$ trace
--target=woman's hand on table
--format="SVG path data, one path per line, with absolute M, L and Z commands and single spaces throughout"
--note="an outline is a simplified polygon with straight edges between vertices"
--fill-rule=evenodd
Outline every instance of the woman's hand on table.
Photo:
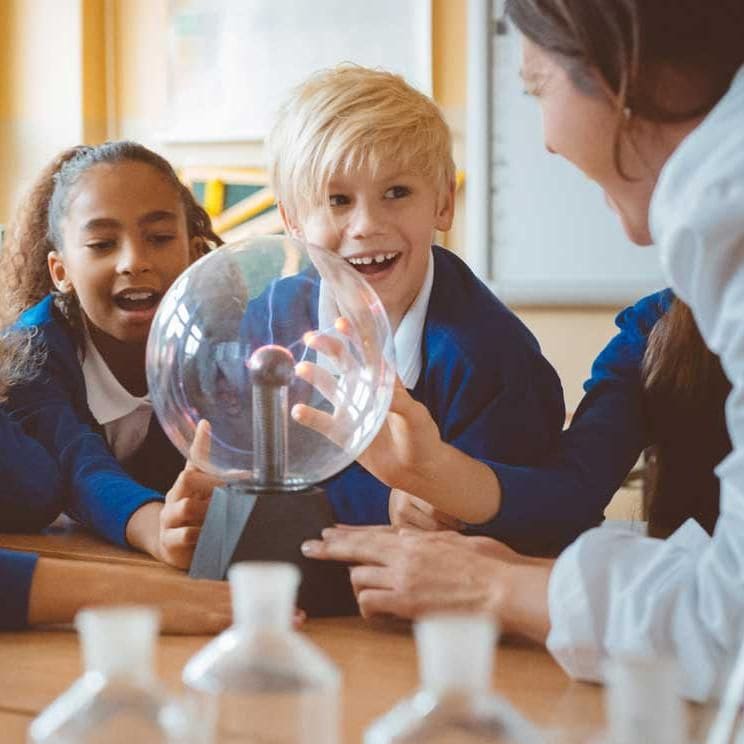
M 373 528 L 351 529 L 342 527 L 323 530 L 323 540 L 306 541 L 302 546 L 303 554 L 310 558 L 344 561 L 354 564 L 349 573 L 362 616 L 391 615 L 410 619 L 432 612 L 451 611 L 486 613 L 499 619 L 504 630 L 544 641 L 548 631 L 547 585 L 553 561 L 521 556 L 506 546 L 488 538 L 468 537 L 452 532 L 429 532 Z

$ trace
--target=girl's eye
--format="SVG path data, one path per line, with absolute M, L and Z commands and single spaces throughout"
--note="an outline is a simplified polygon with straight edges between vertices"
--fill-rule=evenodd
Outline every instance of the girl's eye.
M 347 205 L 349 204 L 349 199 L 347 196 L 340 194 L 331 194 L 329 198 L 329 203 L 331 207 L 337 207 Z
M 409 195 L 411 191 L 407 186 L 396 185 L 388 189 L 385 193 L 385 198 L 390 199 L 399 199 Z
M 111 239 L 106 239 L 104 240 L 99 240 L 88 242 L 86 245 L 87 248 L 94 252 L 104 252 L 112 249 L 116 244 L 115 240 Z
M 161 233 L 157 234 L 153 234 L 148 238 L 150 242 L 156 245 L 165 245 L 169 243 L 175 239 L 175 235 L 170 233 Z

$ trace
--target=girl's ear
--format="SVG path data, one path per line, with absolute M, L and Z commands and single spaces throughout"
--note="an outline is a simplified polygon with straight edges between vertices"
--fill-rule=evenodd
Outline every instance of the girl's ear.
M 204 239 L 199 236 L 195 236 L 190 239 L 189 246 L 189 264 L 194 263 L 194 262 L 208 253 L 209 249 Z
M 292 237 L 300 239 L 304 237 L 301 229 L 285 207 L 283 202 L 279 202 L 278 206 L 281 218 L 286 232 Z
M 51 278 L 57 290 L 65 294 L 71 292 L 73 288 L 71 283 L 67 275 L 65 266 L 61 255 L 56 251 L 50 251 L 48 254 L 48 267 Z
M 456 186 L 453 178 L 447 188 L 438 195 L 437 202 L 437 212 L 435 218 L 435 229 L 445 233 L 450 230 L 454 217 L 455 191 Z

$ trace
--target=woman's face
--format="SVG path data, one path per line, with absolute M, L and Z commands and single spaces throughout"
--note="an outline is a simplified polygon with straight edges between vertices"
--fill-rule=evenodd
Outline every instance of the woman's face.
M 617 119 L 617 110 L 610 96 L 604 92 L 598 76 L 595 85 L 597 91 L 583 92 L 572 80 L 567 70 L 550 53 L 523 37 L 522 75 L 527 92 L 537 99 L 542 113 L 545 145 L 548 151 L 566 158 L 603 189 L 608 204 L 618 215 L 629 238 L 637 244 L 646 245 L 652 243 L 648 222 L 649 203 L 661 168 L 668 155 L 656 140 L 653 126 L 633 121 L 632 135 L 622 135 L 621 162 L 630 180 L 623 177 L 616 168 L 613 149 Z

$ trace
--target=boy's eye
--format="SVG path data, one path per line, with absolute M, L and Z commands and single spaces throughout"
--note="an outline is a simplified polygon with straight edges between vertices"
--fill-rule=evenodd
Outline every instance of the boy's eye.
M 402 198 L 410 194 L 411 190 L 405 186 L 397 185 L 388 189 L 385 193 L 385 198 L 390 199 L 397 199 Z
M 350 204 L 349 203 L 349 199 L 347 196 L 340 194 L 331 194 L 329 198 L 329 203 L 331 207 L 336 207 Z

